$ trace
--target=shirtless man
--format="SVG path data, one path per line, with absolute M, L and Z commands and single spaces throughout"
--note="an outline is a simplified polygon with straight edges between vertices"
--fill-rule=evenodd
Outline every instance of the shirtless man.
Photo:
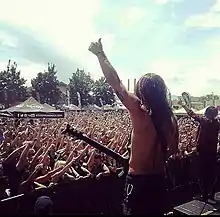
M 178 144 L 178 133 L 176 121 L 167 99 L 168 91 L 162 78 L 155 74 L 147 74 L 140 78 L 136 86 L 135 94 L 128 92 L 124 85 L 122 83 L 116 71 L 108 60 L 103 50 L 101 39 L 91 44 L 88 50 L 97 56 L 104 75 L 108 83 L 110 84 L 121 101 L 128 110 L 131 118 L 133 130 L 131 138 L 131 155 L 129 165 L 129 172 L 125 187 L 125 214 L 139 214 L 143 215 L 147 214 L 164 214 L 165 172 L 165 162 L 167 158 L 170 155 L 176 152 Z

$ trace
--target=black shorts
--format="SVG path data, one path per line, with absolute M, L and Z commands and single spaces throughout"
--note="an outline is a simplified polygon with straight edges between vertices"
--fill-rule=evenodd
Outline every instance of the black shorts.
M 159 175 L 154 174 L 150 175 L 128 175 L 126 179 L 124 200 L 123 213 L 126 215 L 155 215 L 164 214 L 166 206 L 165 205 L 166 188 L 165 181 L 165 175 Z

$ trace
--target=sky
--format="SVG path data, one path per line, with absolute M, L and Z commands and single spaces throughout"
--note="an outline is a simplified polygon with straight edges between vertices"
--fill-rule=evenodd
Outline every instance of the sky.
M 138 79 L 146 73 L 153 72 L 162 76 L 173 95 L 180 95 L 184 90 L 195 96 L 211 93 L 220 94 L 220 0 L 122 0 L 116 1 L 108 0 L 20 0 L 0 0 L 1 9 L 0 18 L 0 70 L 6 69 L 8 59 L 16 61 L 23 77 L 27 80 L 29 86 L 32 78 L 36 76 L 38 72 L 46 70 L 48 61 L 54 63 L 58 71 L 58 78 L 66 83 L 76 68 L 83 68 L 90 73 L 94 79 L 98 79 L 102 74 L 101 70 L 96 57 L 87 50 L 91 42 L 102 38 L 104 50 L 112 64 L 116 69 L 123 82 L 127 86 L 127 78 L 131 79 L 132 85 L 134 77 Z

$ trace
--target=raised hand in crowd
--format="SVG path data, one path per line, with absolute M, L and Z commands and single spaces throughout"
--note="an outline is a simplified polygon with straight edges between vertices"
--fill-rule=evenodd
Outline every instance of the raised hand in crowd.
M 100 143 L 124 156 L 130 156 L 127 148 L 129 145 L 129 135 L 131 131 L 130 119 L 128 113 L 119 114 L 116 112 L 98 113 L 83 112 L 85 113 L 72 113 L 61 121 L 53 120 L 47 120 L 35 121 L 33 125 L 29 125 L 22 121 L 19 126 L 15 128 L 13 124 L 8 124 L 4 131 L 4 139 L 1 145 L 1 158 L 3 158 L 4 165 L 14 165 L 21 176 L 19 187 L 19 192 L 24 193 L 34 189 L 37 186 L 47 186 L 52 182 L 59 183 L 60 180 L 69 180 L 73 181 L 78 179 L 87 178 L 101 179 L 102 177 L 107 176 L 111 173 L 115 173 L 120 166 L 115 161 L 108 157 L 97 152 L 97 150 L 79 140 L 71 140 L 67 137 L 61 134 L 65 124 L 70 123 L 93 139 L 97 139 Z M 179 153 L 174 156 L 178 159 L 181 156 L 193 154 L 196 150 L 196 134 L 198 125 L 195 121 L 189 118 L 182 118 L 178 121 L 180 137 Z M 93 52 L 102 52 L 102 47 L 98 46 Z

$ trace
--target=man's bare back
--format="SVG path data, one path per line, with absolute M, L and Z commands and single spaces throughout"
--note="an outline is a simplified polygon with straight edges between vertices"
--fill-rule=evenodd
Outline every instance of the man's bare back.
M 140 112 L 130 113 L 131 121 L 132 119 L 133 130 L 131 140 L 131 150 L 130 167 L 129 172 L 132 174 L 147 174 L 164 173 L 164 159 L 160 144 L 158 143 L 156 130 L 155 129 L 151 117 L 145 111 L 140 108 Z
M 129 174 L 127 176 L 125 188 L 125 214 L 149 215 L 156 214 L 164 214 L 164 209 L 163 205 L 165 192 L 165 157 L 167 157 L 167 148 L 173 151 L 173 148 L 169 145 L 173 143 L 171 138 L 173 129 L 171 129 L 173 122 L 172 118 L 173 114 L 167 99 L 168 93 L 165 83 L 161 77 L 153 73 L 148 73 L 140 78 L 135 88 L 135 94 L 129 92 L 119 78 L 118 74 L 109 61 L 103 50 L 101 39 L 96 42 L 92 42 L 89 49 L 98 59 L 104 75 L 107 81 L 114 90 L 116 94 L 125 107 L 129 110 L 132 123 L 133 130 L 131 138 L 131 153 Z M 151 109 L 152 108 L 154 117 L 149 115 L 147 110 Z M 174 133 L 175 140 L 175 144 L 177 144 L 178 133 Z M 159 199 L 160 208 L 156 208 L 155 204 L 158 204 Z M 143 109 L 143 105 L 146 105 L 144 106 L 149 109 Z
M 133 130 L 131 140 L 131 148 L 130 169 L 130 173 L 135 174 L 160 174 L 164 172 L 164 168 L 165 164 L 164 159 L 164 151 L 159 143 L 160 139 L 158 137 L 153 121 L 148 113 L 147 109 L 143 106 L 140 98 L 134 94 L 129 92 L 122 83 L 117 73 L 108 60 L 103 50 L 101 40 L 100 38 L 99 41 L 91 44 L 89 50 L 97 56 L 100 63 L 100 65 L 108 83 L 111 85 L 115 92 L 118 97 L 127 109 L 129 110 L 132 123 Z M 167 130 L 165 126 L 162 126 L 170 135 L 165 135 L 167 141 L 168 149 L 171 142 L 171 137 L 170 129 Z

